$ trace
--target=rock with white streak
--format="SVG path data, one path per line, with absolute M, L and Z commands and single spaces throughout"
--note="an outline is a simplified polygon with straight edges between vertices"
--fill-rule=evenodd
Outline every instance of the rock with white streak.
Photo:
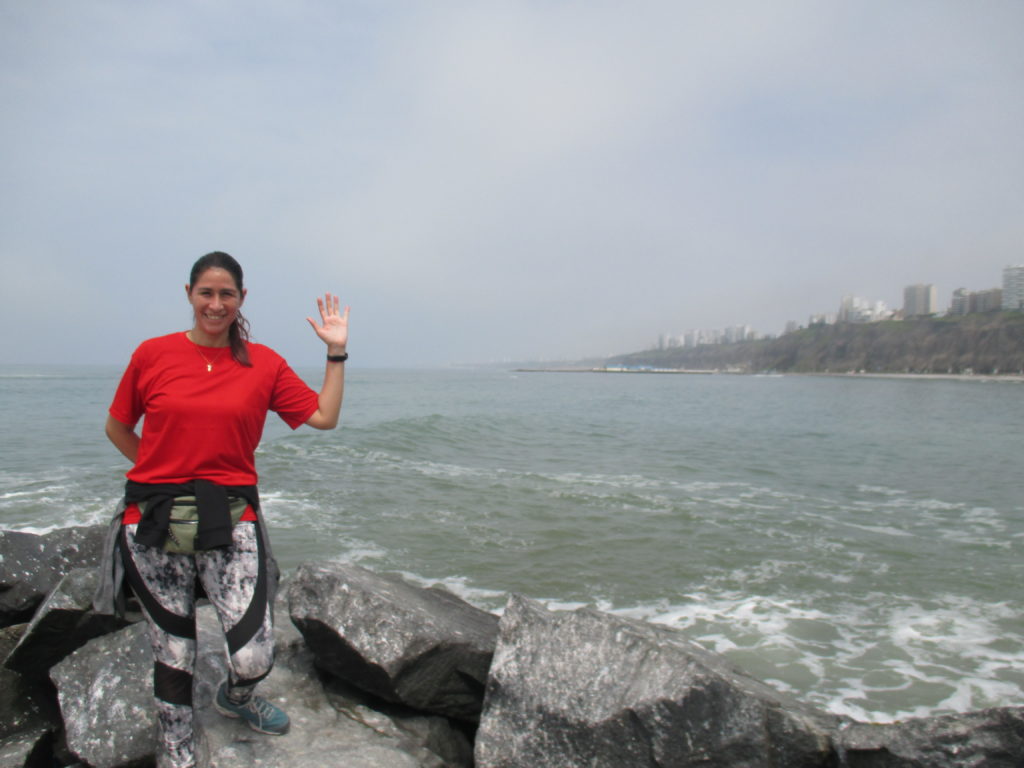
M 971 712 L 914 719 L 892 724 L 856 723 L 844 731 L 840 740 L 843 755 L 848 768 L 968 768 L 1021 768 L 1024 764 L 1024 707 L 1005 707 Z
M 0 740 L 26 731 L 46 730 L 52 727 L 38 701 L 39 695 L 32 685 L 18 673 L 11 670 L 0 668 Z M 0 657 L 6 656 L 19 641 L 27 625 L 13 625 L 0 630 Z
M 140 623 L 88 642 L 51 669 L 50 676 L 57 689 L 69 749 L 94 768 L 117 768 L 154 757 L 156 743 L 152 683 L 153 662 L 146 627 Z
M 212 706 L 212 699 L 221 680 L 226 677 L 226 661 L 222 652 L 223 636 L 212 613 L 202 614 L 199 629 L 200 652 L 194 693 L 197 712 L 196 730 L 200 741 L 200 768 L 278 768 L 282 766 L 318 766 L 343 765 L 349 768 L 444 768 L 449 764 L 430 747 L 429 739 L 403 718 L 389 716 L 368 707 L 361 697 L 323 684 L 315 669 L 313 656 L 294 627 L 278 613 L 274 670 L 259 686 L 256 692 L 286 710 L 291 721 L 289 733 L 283 737 L 255 733 L 240 721 L 223 718 Z
M 479 718 L 485 682 L 497 634 L 497 617 L 474 607 L 442 588 L 419 588 L 395 576 L 379 575 L 355 565 L 335 563 L 301 565 L 291 581 L 288 593 L 291 618 L 314 653 L 319 667 L 382 699 L 473 723 Z
M 41 706 L 42 695 L 17 672 L 0 668 L 0 768 L 52 768 L 52 761 L 54 734 L 59 728 L 59 717 L 49 717 L 45 714 L 48 707 Z M 0 656 L 5 656 L 17 643 L 25 629 L 25 625 L 13 625 L 0 630 Z
M 98 615 L 92 609 L 92 599 L 98 577 L 97 568 L 78 568 L 71 571 L 61 579 L 39 607 L 14 648 L 6 657 L 4 666 L 31 678 L 46 676 L 50 668 L 89 640 L 107 634 L 124 625 L 112 616 Z
M 408 744 L 425 756 L 433 755 L 439 757 L 446 768 L 473 768 L 473 745 L 467 728 L 460 727 L 457 722 L 444 717 L 420 712 L 371 697 L 347 683 L 331 676 L 324 679 L 324 688 L 331 705 L 349 717 L 360 721 L 379 732 L 389 734 L 400 741 Z
M 345 700 L 344 707 L 337 695 L 328 696 L 313 665 L 313 658 L 296 630 L 286 624 L 276 632 L 276 664 L 269 677 L 260 684 L 257 692 L 285 709 L 292 722 L 288 735 L 272 736 L 255 733 L 240 721 L 224 718 L 211 706 L 215 691 L 226 675 L 223 634 L 211 607 L 199 609 L 197 670 L 193 691 L 200 768 L 278 768 L 282 766 L 344 765 L 359 768 L 442 768 L 449 764 L 430 748 L 426 735 L 398 720 L 382 716 L 355 699 Z M 152 693 L 152 659 L 144 625 L 137 624 L 84 645 L 52 670 L 66 726 L 68 747 L 92 768 L 114 768 L 152 761 L 158 749 Z
M 53 734 L 51 730 L 44 727 L 37 727 L 0 739 L 0 768 L 50 768 L 54 765 L 53 758 Z
M 722 659 L 687 640 L 679 631 L 586 609 L 569 612 L 550 612 L 531 600 L 512 595 L 503 615 L 476 746 L 476 768 L 645 768 L 824 768 L 836 763 L 831 735 L 838 720 L 789 699 L 726 664 Z
M 97 567 L 101 556 L 106 526 L 80 526 L 58 529 L 42 535 L 20 531 L 0 530 L 0 627 L 28 621 L 38 606 L 64 575 L 76 567 Z

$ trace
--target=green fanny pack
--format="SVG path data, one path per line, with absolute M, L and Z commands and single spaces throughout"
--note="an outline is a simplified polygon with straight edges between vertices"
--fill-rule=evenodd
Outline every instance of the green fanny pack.
M 183 554 L 195 554 L 194 544 L 198 529 L 199 517 L 194 496 L 183 496 L 174 498 L 169 524 L 167 537 L 164 544 L 164 550 L 169 552 Z M 229 497 L 229 503 L 232 526 L 237 525 L 249 505 L 248 501 L 243 498 Z

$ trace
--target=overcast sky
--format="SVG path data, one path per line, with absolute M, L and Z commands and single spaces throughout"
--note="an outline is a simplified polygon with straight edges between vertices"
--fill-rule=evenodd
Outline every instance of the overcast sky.
M 191 326 L 184 287 L 192 261 L 212 249 L 229 251 L 245 267 L 253 335 L 301 366 L 322 359 L 321 345 L 305 322 L 318 293 L 337 291 L 352 308 L 350 353 L 356 366 L 414 366 L 617 354 L 650 346 L 661 333 L 746 324 L 769 334 L 818 312 L 834 312 L 847 293 L 901 306 L 904 285 L 934 282 L 943 308 L 954 289 L 998 287 L 1004 265 L 1024 263 L 1024 4 L 1018 0 L 796 2 L 571 1 L 185 0 L 158 3 L 130 0 L 0 0 L 0 362 L 124 363 L 139 340 Z

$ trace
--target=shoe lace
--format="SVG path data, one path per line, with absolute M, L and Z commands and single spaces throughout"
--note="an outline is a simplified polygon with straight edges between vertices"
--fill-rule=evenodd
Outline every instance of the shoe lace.
M 276 714 L 276 707 L 261 697 L 254 695 L 246 705 L 247 709 L 260 718 L 263 722 L 273 719 Z

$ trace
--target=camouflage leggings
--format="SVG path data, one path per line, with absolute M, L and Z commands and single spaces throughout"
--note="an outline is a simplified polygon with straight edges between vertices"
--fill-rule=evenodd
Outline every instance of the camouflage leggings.
M 192 680 L 196 657 L 195 607 L 197 578 L 218 615 L 226 640 L 229 672 L 228 693 L 232 700 L 244 702 L 273 666 L 273 639 L 272 614 L 267 598 L 267 573 L 259 527 L 255 522 L 241 522 L 234 527 L 232 546 L 185 555 L 139 544 L 135 541 L 136 525 L 124 525 L 122 546 L 129 585 L 139 598 L 149 622 L 149 632 L 154 655 L 154 691 L 162 739 L 174 765 L 189 766 L 193 764 L 193 733 Z

